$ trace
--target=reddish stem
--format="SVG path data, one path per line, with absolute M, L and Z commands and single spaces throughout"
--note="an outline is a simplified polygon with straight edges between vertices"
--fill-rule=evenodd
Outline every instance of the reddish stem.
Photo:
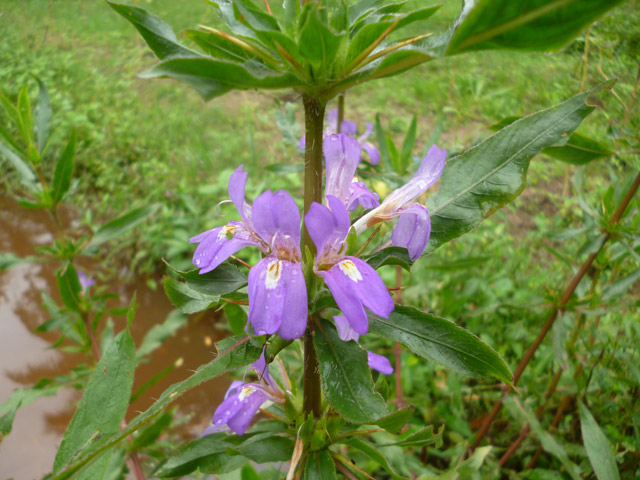
M 555 321 L 559 310 L 563 309 L 572 297 L 578 285 L 591 267 L 597 256 L 611 235 L 611 231 L 621 218 L 640 185 L 640 172 L 634 180 L 632 184 L 617 208 L 609 223 L 609 230 L 603 236 L 600 246 L 596 252 L 592 253 L 582 265 L 580 269 L 572 279 L 564 291 L 558 304 L 554 307 L 542 328 L 533 343 L 527 350 L 524 356 L 517 367 L 513 377 L 513 386 L 516 386 L 524 371 Z M 488 432 L 494 420 L 502 407 L 503 400 L 507 393 L 511 390 L 511 386 L 504 386 L 500 397 L 496 402 L 492 410 L 483 423 L 479 431 L 473 444 L 469 450 L 470 454 L 474 452 Z

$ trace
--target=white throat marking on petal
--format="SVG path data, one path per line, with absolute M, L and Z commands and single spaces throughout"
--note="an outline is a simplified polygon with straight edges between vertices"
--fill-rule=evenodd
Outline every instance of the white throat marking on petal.
M 354 263 L 350 260 L 347 259 L 342 261 L 338 264 L 341 271 L 348 277 L 355 282 L 361 281 L 363 278 L 361 274 Z
M 244 386 L 238 396 L 238 400 L 242 401 L 250 395 L 255 389 L 254 387 L 250 386 Z
M 269 263 L 267 268 L 267 272 L 265 280 L 265 288 L 268 290 L 272 290 L 276 288 L 281 277 L 282 269 L 282 262 L 279 260 L 274 260 Z
M 218 235 L 218 239 L 222 240 L 224 238 L 229 234 L 233 235 L 235 232 L 237 228 L 237 226 L 232 224 L 227 224 L 221 229 Z

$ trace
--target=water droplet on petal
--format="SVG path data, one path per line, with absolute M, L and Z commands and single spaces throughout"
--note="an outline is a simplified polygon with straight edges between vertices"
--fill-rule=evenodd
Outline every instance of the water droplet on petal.
M 200 265 L 201 261 L 201 259 L 196 259 L 195 263 L 196 265 Z
M 231 411 L 230 413 L 230 410 L 226 410 L 225 413 L 225 415 L 230 415 Z

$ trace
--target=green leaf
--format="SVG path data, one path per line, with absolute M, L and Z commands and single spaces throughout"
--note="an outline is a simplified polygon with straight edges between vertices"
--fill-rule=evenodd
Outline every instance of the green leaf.
M 248 342 L 248 338 L 230 337 L 217 344 L 219 355 L 212 361 L 198 368 L 196 372 L 188 378 L 171 386 L 144 412 L 133 418 L 126 427 L 110 438 L 102 438 L 97 441 L 68 465 L 66 469 L 53 476 L 50 480 L 60 480 L 68 478 L 75 472 L 102 453 L 115 445 L 152 420 L 158 415 L 172 402 L 188 391 L 211 379 L 243 366 L 247 365 L 257 360 L 261 353 L 261 348 L 254 346 Z
M 33 121 L 27 85 L 25 84 L 20 91 L 18 98 L 17 110 L 18 116 L 18 125 L 25 143 L 28 149 L 33 146 Z
M 393 24 L 392 20 L 369 23 L 361 28 L 349 42 L 349 47 L 346 59 L 346 65 L 349 65 L 370 46 L 379 39 L 382 34 Z M 352 64 L 352 68 L 358 66 Z
M 197 439 L 190 443 L 183 446 L 168 459 L 153 475 L 162 478 L 167 478 L 181 476 L 190 474 L 201 466 L 205 467 L 212 457 L 216 457 L 220 454 L 224 454 L 226 448 L 231 445 L 225 441 L 228 435 L 224 433 L 214 433 Z
M 6 158 L 16 171 L 22 182 L 24 184 L 30 188 L 32 188 L 36 180 L 36 177 L 28 163 L 24 161 L 22 157 L 2 142 L 0 140 L 0 155 Z
M 166 339 L 174 335 L 177 330 L 186 325 L 188 319 L 181 313 L 175 310 L 168 314 L 165 320 L 162 324 L 156 324 L 146 333 L 140 345 L 136 351 L 136 363 L 138 363 L 146 356 L 161 346 Z
M 294 443 L 293 439 L 286 437 L 275 435 L 271 432 L 259 434 L 240 444 L 230 449 L 257 463 L 261 463 L 283 461 L 287 461 L 291 459 L 293 453 Z
M 392 246 L 377 251 L 372 254 L 363 256 L 362 259 L 375 269 L 377 269 L 385 265 L 399 265 L 409 272 L 413 263 L 410 259 L 407 249 L 403 247 L 396 247 Z
M 236 19 L 240 21 L 256 32 L 265 31 L 281 31 L 278 22 L 274 16 L 262 11 L 254 4 L 249 0 L 233 0 L 234 14 L 235 12 Z
M 82 312 L 82 301 L 80 297 L 82 289 L 76 270 L 72 264 L 68 264 L 64 270 L 57 272 L 57 278 L 58 288 L 63 304 L 69 309 L 78 312 Z
M 53 473 L 57 474 L 97 436 L 107 439 L 118 434 L 128 406 L 133 380 L 135 351 L 135 347 L 128 330 L 124 330 L 112 341 L 102 357 L 88 383 L 75 415 L 66 431 L 59 448 L 54 462 Z
M 396 473 L 385 456 L 378 450 L 377 446 L 357 437 L 350 437 L 340 442 L 358 450 L 370 458 L 388 472 L 393 480 L 406 480 L 404 477 Z
M 86 248 L 94 247 L 111 240 L 119 237 L 126 232 L 134 228 L 155 212 L 159 205 L 150 205 L 130 210 L 119 217 L 98 228 L 91 239 Z
M 33 387 L 27 388 L 15 389 L 7 400 L 0 407 L 0 440 L 10 434 L 17 410 L 30 404 L 41 397 L 48 396 L 55 396 L 62 385 L 58 383 L 47 380 L 42 380 Z
M 254 469 L 252 465 L 248 464 L 243 467 L 242 467 L 240 475 L 241 475 L 240 480 L 261 480 L 261 477 L 259 473 Z
M 326 450 L 320 450 L 311 452 L 310 452 L 305 466 L 303 480 L 337 480 L 335 464 L 328 451 Z
M 406 172 L 408 166 L 412 158 L 412 154 L 416 139 L 417 135 L 417 119 L 416 115 L 414 115 L 411 122 L 406 134 L 402 147 L 400 157 L 401 161 L 402 173 Z
M 424 313 L 414 308 L 397 305 L 388 320 L 374 315 L 370 315 L 370 332 L 400 342 L 420 356 L 451 369 L 460 374 L 477 377 L 493 377 L 508 384 L 512 383 L 512 374 L 504 361 L 494 350 L 471 333 L 449 321 L 431 314 Z
M 76 148 L 76 133 L 73 129 L 69 140 L 56 165 L 53 181 L 53 198 L 54 204 L 58 204 L 63 198 L 69 189 L 73 173 Z
M 447 161 L 441 179 L 441 185 L 437 193 L 430 197 L 427 204 L 431 220 L 431 236 L 426 252 L 431 252 L 443 244 L 469 231 L 501 207 L 515 199 L 524 190 L 526 174 L 531 158 L 549 145 L 564 145 L 571 134 L 594 108 L 585 104 L 588 94 L 606 85 L 602 85 L 591 91 L 580 94 L 556 106 L 518 120 L 462 154 Z
M 232 331 L 235 335 L 241 335 L 244 331 L 244 329 L 247 324 L 247 314 L 243 308 L 239 305 L 228 303 L 224 308 L 225 313 L 230 327 Z
M 286 73 L 281 73 L 262 67 L 255 66 L 249 70 L 250 66 L 217 59 L 198 56 L 189 57 L 169 58 L 140 74 L 140 78 L 171 78 L 187 82 L 193 87 L 207 100 L 223 94 L 233 89 L 261 88 L 266 89 L 295 87 L 300 86 L 299 80 L 293 75 Z
M 386 137 L 382 128 L 380 121 L 380 117 L 379 112 L 376 116 L 375 129 L 378 145 L 379 151 L 383 160 L 384 160 L 384 165 L 388 168 L 392 168 L 392 162 L 391 158 L 390 153 L 387 147 Z
M 198 269 L 194 269 L 189 271 L 181 271 L 176 269 L 168 263 L 165 262 L 170 269 L 181 277 L 190 288 L 201 293 L 211 295 L 223 295 L 237 290 L 247 284 L 247 276 L 231 264 L 227 263 L 223 263 L 210 272 L 204 274 L 200 274 Z
M 372 378 L 368 363 L 367 353 L 359 347 L 357 343 L 352 341 L 345 342 L 340 339 L 334 326 L 324 320 L 314 331 L 314 343 L 317 353 L 319 367 L 324 393 L 330 404 L 346 419 L 355 423 L 370 423 L 389 415 L 384 401 L 380 395 L 374 391 Z
M 411 405 L 409 406 L 398 410 L 370 424 L 379 426 L 387 431 L 396 435 L 405 426 L 415 411 L 415 406 Z
M 620 476 L 610 443 L 587 407 L 581 401 L 579 404 L 581 429 L 583 441 L 590 461 L 598 480 L 619 480 Z
M 320 18 L 315 5 L 310 5 L 311 10 L 301 31 L 298 43 L 301 55 L 312 65 L 317 73 L 326 77 L 329 72 L 330 67 L 335 60 L 342 41 L 343 36 L 335 34 L 328 26 L 324 24 Z
M 573 480 L 581 480 L 580 471 L 577 465 L 571 462 L 567 453 L 563 446 L 549 433 L 541 426 L 534 414 L 527 409 L 515 398 L 509 396 L 504 399 L 504 403 L 511 415 L 523 423 L 528 423 L 532 431 L 540 442 L 543 449 L 548 453 L 557 458 L 569 474 Z
M 171 26 L 170 26 L 144 9 L 107 0 L 107 3 L 119 14 L 132 23 L 134 27 L 138 30 L 148 45 L 159 59 L 180 55 L 194 56 L 199 54 L 181 44 L 178 40 Z
M 48 91 L 45 85 L 37 75 L 35 78 L 39 86 L 39 90 L 38 103 L 35 114 L 36 138 L 37 147 L 40 154 L 42 154 L 48 140 L 52 115 L 52 110 Z
M 640 269 L 637 270 L 608 286 L 604 289 L 602 297 L 604 301 L 608 301 L 614 298 L 623 294 L 637 282 L 640 281 Z M 1 269 L 1 259 L 0 262 L 0 271 Z
M 0 271 L 8 270 L 16 266 L 37 262 L 39 261 L 39 258 L 31 256 L 24 257 L 20 257 L 14 253 L 8 252 L 0 252 Z
M 164 290 L 171 303 L 184 314 L 191 314 L 208 309 L 213 304 L 217 304 L 220 299 L 220 295 L 210 295 L 198 292 L 185 283 L 174 279 L 170 277 L 164 277 L 163 282 Z
M 522 2 L 515 2 L 511 0 L 479 0 L 475 2 L 465 2 L 464 19 L 458 23 L 447 49 L 447 56 L 473 50 L 500 49 L 510 49 L 530 51 L 556 51 L 569 43 L 585 28 L 606 12 L 621 2 L 621 0 L 532 0 Z
M 436 432 L 434 432 L 434 427 L 430 425 L 397 441 L 380 445 L 380 447 L 392 446 L 409 447 L 420 447 L 430 445 L 434 445 L 438 448 L 441 447 L 443 442 L 442 435 L 444 431 L 444 425 Z
M 612 156 L 614 153 L 596 140 L 574 132 L 569 138 L 567 142 L 564 146 L 554 146 L 543 149 L 542 153 L 563 162 L 575 165 L 583 165 L 595 160 Z M 516 116 L 510 116 L 489 127 L 492 131 L 497 131 L 512 123 L 520 118 Z
M 555 147 L 548 147 L 544 149 L 542 153 L 569 164 L 578 165 L 584 165 L 595 160 L 612 156 L 614 153 L 600 143 L 593 139 L 582 135 L 578 133 L 573 133 L 570 137 L 565 146 Z
M 219 35 L 213 33 L 194 30 L 185 30 L 183 33 L 184 36 L 192 40 L 208 54 L 214 57 L 240 62 L 246 61 L 255 57 L 254 55 L 227 39 Z

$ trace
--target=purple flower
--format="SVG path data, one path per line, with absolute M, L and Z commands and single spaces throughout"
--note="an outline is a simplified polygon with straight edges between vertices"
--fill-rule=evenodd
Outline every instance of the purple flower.
M 379 163 L 380 159 L 380 155 L 376 147 L 371 143 L 367 141 L 373 131 L 373 125 L 369 122 L 366 123 L 366 131 L 361 135 L 357 137 L 357 128 L 355 122 L 344 120 L 341 124 L 340 133 L 344 134 L 357 141 L 358 145 L 358 150 L 364 150 L 367 154 L 371 164 L 375 165 Z M 338 133 L 338 109 L 332 109 L 327 116 L 327 125 L 324 132 L 325 136 L 333 135 Z M 304 153 L 306 142 L 304 135 L 300 140 L 299 145 L 300 152 Z
M 359 182 L 354 177 L 357 167 L 361 159 L 360 145 L 353 139 L 344 134 L 324 136 L 323 147 L 326 163 L 325 197 L 333 196 L 339 199 L 349 211 L 355 210 L 360 205 L 367 210 L 379 206 L 379 196 L 369 191 L 364 182 Z
M 242 222 L 233 221 L 222 227 L 218 227 L 191 238 L 190 242 L 199 244 L 194 254 L 193 263 L 200 268 L 201 274 L 211 271 L 236 252 L 247 246 L 255 246 L 268 255 L 251 268 L 248 279 L 249 313 L 248 321 L 258 335 L 277 333 L 282 338 L 290 340 L 298 338 L 303 334 L 307 324 L 307 292 L 301 265 L 300 240 L 300 213 L 292 197 L 284 191 L 273 192 L 269 190 L 259 195 L 251 206 L 245 201 L 245 187 L 247 175 L 240 166 L 232 175 L 229 181 L 229 194 L 242 218 Z
M 343 255 L 346 248 L 345 242 L 350 226 L 349 216 L 344 204 L 336 197 L 328 195 L 327 199 L 330 208 L 314 202 L 305 217 L 305 224 L 314 243 L 318 250 L 315 267 L 316 273 L 322 277 L 351 328 L 358 334 L 366 334 L 368 330 L 368 320 L 365 307 L 386 319 L 394 308 L 393 301 L 382 280 L 373 268 L 359 258 Z
M 85 294 L 90 286 L 94 285 L 95 284 L 95 280 L 87 276 L 84 272 L 79 269 L 78 268 L 77 273 L 78 277 L 81 288 L 82 293 Z
M 431 225 L 427 209 L 420 204 L 413 201 L 421 195 L 440 177 L 446 161 L 446 152 L 433 145 L 422 161 L 415 175 L 408 183 L 394 191 L 377 207 L 360 218 L 354 225 L 355 231 L 359 234 L 371 226 L 382 221 L 389 221 L 396 217 L 399 219 L 392 233 L 392 243 L 396 246 L 407 247 L 411 260 L 416 260 L 423 252 L 429 240 Z
M 233 381 L 226 393 L 223 401 L 215 410 L 212 420 L 212 425 L 205 430 L 202 435 L 223 431 L 229 429 L 239 435 L 243 435 L 248 428 L 253 418 L 265 402 L 283 403 L 284 394 L 277 384 L 271 380 L 265 361 L 263 353 L 259 360 L 251 365 L 260 377 L 260 383 L 245 383 L 241 381 Z
M 389 361 L 386 357 L 374 353 L 370 351 L 367 351 L 368 357 L 368 366 L 373 369 L 382 373 L 388 375 L 392 374 L 394 370 Z

